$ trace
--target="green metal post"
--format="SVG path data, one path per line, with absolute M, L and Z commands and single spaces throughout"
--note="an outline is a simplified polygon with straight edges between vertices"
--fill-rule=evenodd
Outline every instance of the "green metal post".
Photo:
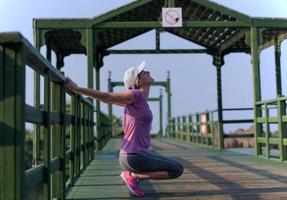
M 207 111 L 206 114 L 206 128 L 207 126 L 206 135 L 206 142 L 207 146 L 210 146 L 211 145 L 210 130 L 210 124 L 211 124 L 210 120 L 209 111 Z
M 0 120 L 0 193 L 0 199 L 13 199 L 20 200 L 25 199 L 24 183 L 25 181 L 24 151 L 25 131 L 25 64 L 23 47 L 20 45 L 16 45 L 13 47 L 0 46 Z
M 172 118 L 172 138 L 176 138 L 176 119 L 174 118 Z
M 213 113 L 211 110 L 210 115 L 210 120 L 211 118 L 210 122 L 210 126 L 211 138 L 211 144 L 214 148 L 215 146 L 215 140 L 214 125 L 215 125 L 213 117 Z
M 53 198 L 61 199 L 65 199 L 65 170 L 66 166 L 65 157 L 65 145 L 66 147 L 65 138 L 65 122 L 63 117 L 65 113 L 65 95 L 63 87 L 63 85 L 57 85 L 53 82 L 53 94 L 52 96 L 53 100 L 52 104 L 52 108 L 54 112 L 59 112 L 61 117 L 61 121 L 60 124 L 56 124 L 52 126 L 52 158 L 56 157 L 60 158 L 62 164 L 62 168 L 61 169 L 54 172 L 52 177 L 53 183 L 52 191 L 53 193 Z
M 192 142 L 193 140 L 192 134 L 193 130 L 192 117 L 192 116 L 190 113 L 188 116 L 188 142 Z
M 186 116 L 182 116 L 182 133 L 181 138 L 182 140 L 186 140 L 186 134 L 187 136 L 186 129 Z
M 111 124 L 111 130 L 113 130 L 113 117 L 112 108 L 112 104 L 108 104 L 108 111 Z M 113 88 L 111 82 L 111 71 L 109 71 L 108 74 L 108 92 L 113 92 Z
M 213 58 L 213 64 L 214 64 L 216 68 L 217 82 L 217 101 L 218 119 L 218 131 L 219 129 L 218 138 L 219 148 L 222 149 L 224 148 L 224 139 L 223 122 L 222 103 L 222 91 L 221 72 L 221 68 L 224 64 L 223 57 L 220 55 L 215 55 Z
M 160 50 L 160 30 L 158 29 L 156 29 L 156 50 Z
M 76 141 L 75 140 L 76 147 L 76 167 L 75 172 L 76 170 L 76 176 L 78 176 L 80 175 L 81 163 L 81 119 L 81 103 L 80 96 L 78 95 L 76 95 L 76 104 L 77 108 L 76 119 L 75 119 L 77 124 L 76 128 L 76 137 L 75 135 Z
M 167 118 L 170 119 L 171 119 L 172 115 L 171 114 L 171 95 L 170 80 L 170 73 L 171 72 L 167 71 L 167 78 L 166 85 L 167 101 Z
M 160 90 L 159 103 L 159 112 L 160 116 L 159 114 L 160 127 L 159 134 L 160 132 L 160 137 L 163 137 L 163 121 L 162 106 L 162 89 Z
M 279 100 L 277 101 L 278 113 L 278 120 L 279 138 L 279 143 L 280 159 L 281 161 L 285 161 L 287 158 L 287 151 L 286 147 L 283 142 L 284 138 L 286 138 L 286 122 L 283 122 L 283 116 L 287 115 L 286 114 L 286 105 L 285 101 L 281 101 Z
M 84 102 L 83 100 L 82 107 L 82 119 L 83 123 L 82 128 L 83 128 L 82 137 L 82 147 L 83 155 L 82 153 L 83 157 L 82 155 L 83 170 L 85 169 L 87 164 L 86 159 L 86 131 L 87 133 L 86 124 L 86 115 L 87 115 L 86 111 L 86 107 Z
M 34 125 L 35 134 L 34 139 L 35 141 L 33 145 L 33 151 L 34 165 L 37 165 L 40 157 L 40 125 L 36 124 L 38 125 Z M 40 107 L 40 75 L 38 72 L 34 71 L 34 107 L 39 109 Z M 34 44 L 36 48 L 40 51 L 41 44 L 40 39 L 40 30 L 36 29 L 34 33 Z
M 48 74 L 45 74 L 44 87 L 44 107 L 46 114 L 47 112 L 46 118 L 46 122 L 44 126 L 44 158 L 45 176 L 45 180 L 44 184 L 43 193 L 44 199 L 48 199 L 47 200 L 51 198 L 51 175 L 50 171 L 51 151 L 51 124 L 50 116 L 51 110 L 51 93 L 50 76 L 50 72 L 49 70 Z
M 199 135 L 201 131 L 200 128 L 200 114 L 198 113 L 196 113 L 196 143 L 199 144 L 200 144 L 201 140 L 200 142 L 200 138 Z
M 180 139 L 181 137 L 181 131 L 182 133 L 181 126 L 181 118 L 179 117 L 177 117 L 177 128 L 176 135 L 176 139 Z
M 102 142 L 101 139 L 103 136 L 103 134 L 101 128 L 100 112 L 101 112 L 100 106 L 100 102 L 98 99 L 96 102 L 96 107 L 97 113 L 96 111 L 96 116 L 97 138 L 97 149 L 98 151 L 101 150 L 102 146 Z M 97 56 L 97 59 L 95 61 L 96 80 L 96 90 L 100 90 L 100 71 L 99 60 L 99 56 Z
M 91 133 L 92 150 L 92 160 L 96 159 L 95 158 L 95 148 L 94 133 L 94 107 L 92 107 L 90 108 L 91 114 L 90 112 L 91 118 L 91 130 L 92 128 Z
M 71 105 L 71 113 L 73 117 L 74 115 L 74 121 L 72 121 L 71 132 L 70 138 L 71 150 L 70 171 L 69 173 L 70 179 L 70 186 L 73 186 L 74 184 L 74 178 L 76 163 L 76 140 L 77 122 L 77 100 L 76 95 L 74 95 L 72 96 Z
M 277 96 L 281 96 L 282 94 L 282 90 L 281 73 L 281 42 L 276 39 L 275 42 L 275 63 L 276 79 L 276 88 Z
M 264 104 L 265 121 L 266 133 L 265 131 L 266 145 L 266 156 L 269 160 L 270 156 L 270 149 L 269 144 L 270 146 L 269 142 L 270 134 L 269 119 L 268 121 L 269 117 L 269 112 L 267 104 Z M 260 153 L 261 154 L 262 154 L 261 150 Z M 279 131 L 280 133 L 280 130 Z
M 95 42 L 94 38 L 93 29 L 89 28 L 87 29 L 86 30 L 86 42 L 87 60 L 87 72 L 88 88 L 93 89 L 94 89 L 94 67 L 93 69 L 95 62 L 95 53 L 94 55 Z M 91 102 L 94 102 L 93 99 L 89 98 Z
M 250 30 L 251 38 L 251 51 L 253 70 L 253 85 L 254 105 L 254 114 L 255 140 L 255 145 L 256 155 L 258 156 L 260 152 L 260 145 L 257 140 L 260 134 L 260 131 L 262 131 L 262 125 L 258 123 L 257 122 L 257 118 L 262 116 L 261 115 L 261 106 L 257 106 L 256 103 L 261 101 L 261 95 L 260 76 L 260 63 L 258 46 L 259 46 L 261 36 L 257 27 L 251 27 L 251 32 Z

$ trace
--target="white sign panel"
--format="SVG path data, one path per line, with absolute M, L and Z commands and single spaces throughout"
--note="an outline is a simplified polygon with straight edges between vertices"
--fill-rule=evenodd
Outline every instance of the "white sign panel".
M 165 27 L 182 27 L 182 8 L 162 8 L 162 26 Z

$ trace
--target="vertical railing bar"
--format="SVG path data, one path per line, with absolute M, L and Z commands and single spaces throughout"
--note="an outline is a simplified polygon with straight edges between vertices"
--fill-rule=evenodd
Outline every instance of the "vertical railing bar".
M 50 124 L 50 119 L 51 105 L 50 100 L 51 102 L 51 94 L 50 77 L 50 73 L 49 71 L 45 74 L 44 81 L 44 104 L 46 115 L 46 120 L 44 128 L 44 159 L 45 175 L 45 179 L 43 191 L 44 193 L 44 199 L 50 199 L 51 197 L 51 181 L 50 166 L 50 162 L 51 156 L 50 158 L 51 148 L 50 150 L 51 143 L 50 138 L 51 140 L 50 133 L 51 135 Z

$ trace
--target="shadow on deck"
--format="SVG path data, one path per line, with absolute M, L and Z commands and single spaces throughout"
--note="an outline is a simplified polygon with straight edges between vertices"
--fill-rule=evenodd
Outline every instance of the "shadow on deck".
M 164 155 L 171 157 L 181 162 L 185 168 L 184 174 L 180 178 L 172 180 L 154 180 L 144 181 L 141 187 L 145 192 L 145 196 L 138 199 L 182 199 L 210 199 L 214 200 L 221 199 L 246 199 L 250 200 L 265 199 L 287 199 L 287 175 L 286 164 L 254 157 L 254 156 L 243 154 L 229 150 L 217 150 L 211 149 L 197 145 L 193 145 L 173 140 L 159 139 L 153 139 L 152 144 L 152 150 Z M 105 200 L 110 199 L 136 199 L 138 198 L 130 196 L 125 186 L 121 181 L 119 176 L 121 169 L 118 163 L 118 152 L 120 139 L 111 139 L 102 152 L 96 152 L 96 158 L 87 168 L 76 182 L 74 186 L 70 188 L 67 194 L 67 199 L 76 199 L 80 200 L 101 199 Z

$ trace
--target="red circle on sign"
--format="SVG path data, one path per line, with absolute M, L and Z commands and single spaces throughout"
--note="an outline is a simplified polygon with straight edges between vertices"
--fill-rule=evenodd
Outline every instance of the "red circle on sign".
M 180 18 L 180 17 L 179 13 L 174 10 L 168 10 L 170 11 L 166 12 L 165 17 L 166 22 L 171 25 L 173 25 L 177 24 Z

